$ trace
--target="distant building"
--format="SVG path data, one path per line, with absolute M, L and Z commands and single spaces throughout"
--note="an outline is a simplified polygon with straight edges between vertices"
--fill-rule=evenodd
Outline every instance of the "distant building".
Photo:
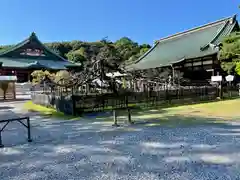
M 202 80 L 211 79 L 211 76 L 222 72 L 219 62 L 219 46 L 223 38 L 233 32 L 239 30 L 239 25 L 236 19 L 236 15 L 226 18 L 198 27 L 160 39 L 151 49 L 136 61 L 125 68 L 134 71 L 148 71 L 152 69 L 159 68 L 169 68 L 173 70 L 179 70 L 184 73 L 184 77 L 194 80 Z
M 48 70 L 54 72 L 61 70 L 66 70 L 71 67 L 78 66 L 70 62 L 57 54 L 45 46 L 37 37 L 35 33 L 32 33 L 29 38 L 10 48 L 0 52 L 0 63 L 2 66 L 0 70 L 1 75 L 13 75 L 17 76 L 19 82 L 25 82 L 31 80 L 31 73 L 35 70 Z

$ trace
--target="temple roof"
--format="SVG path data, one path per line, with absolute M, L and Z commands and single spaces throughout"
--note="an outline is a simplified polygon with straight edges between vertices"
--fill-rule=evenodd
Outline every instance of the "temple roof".
M 209 55 L 216 54 L 219 52 L 218 46 L 220 43 L 223 37 L 229 35 L 235 28 L 239 28 L 238 23 L 236 19 L 236 15 L 206 24 L 192 29 L 163 38 L 156 42 L 156 43 L 152 48 L 136 61 L 126 67 L 127 69 L 134 70 L 146 69 L 160 67 L 168 66 L 184 60 L 193 58 L 202 57 Z
M 65 59 L 47 47 L 40 41 L 39 40 L 35 33 L 32 33 L 27 39 L 12 47 L 0 52 L 0 62 L 2 62 L 2 66 L 4 67 L 17 68 L 39 68 L 39 69 L 43 68 L 57 70 L 67 69 L 66 67 L 70 65 L 74 65 L 74 64 Z

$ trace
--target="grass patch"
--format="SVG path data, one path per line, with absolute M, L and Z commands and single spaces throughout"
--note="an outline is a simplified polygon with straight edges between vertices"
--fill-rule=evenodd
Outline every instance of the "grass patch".
M 219 123 L 225 123 L 226 121 L 237 120 L 240 118 L 240 113 L 239 109 L 240 103 L 240 99 L 235 99 L 233 100 L 228 100 L 211 102 L 205 103 L 207 102 L 197 104 L 177 106 L 173 107 L 157 107 L 150 109 L 146 108 L 146 109 L 137 110 L 132 114 L 134 119 L 138 122 L 146 122 L 144 125 L 148 127 L 165 126 L 175 127 L 180 126 L 187 126 L 208 124 Z
M 132 108 L 132 118 L 138 122 L 142 122 L 149 121 L 144 126 L 163 126 L 167 125 L 172 126 L 200 124 L 215 123 L 219 123 L 223 122 L 227 120 L 235 120 L 240 118 L 240 113 L 239 109 L 240 103 L 240 99 L 236 99 L 232 100 L 228 100 L 211 102 L 205 102 L 197 104 L 186 105 L 170 106 L 163 105 L 159 107 L 151 107 L 137 106 L 134 104 L 129 105 L 136 108 Z M 49 108 L 35 104 L 29 101 L 24 105 L 24 108 L 30 111 L 34 111 L 46 116 L 54 117 L 60 119 L 79 119 L 79 117 L 70 116 L 63 113 L 59 112 L 52 108 Z M 90 114 L 91 115 L 83 114 L 82 119 L 88 119 L 89 121 L 104 122 L 113 123 L 112 113 L 102 114 L 104 115 L 98 114 L 94 115 Z M 121 123 L 127 119 L 127 110 L 118 110 L 119 122 Z
M 213 102 L 197 104 L 192 105 L 188 105 L 170 108 L 164 109 L 170 114 L 172 114 L 177 113 L 183 115 L 193 116 L 206 117 L 211 117 L 216 118 L 220 117 L 225 118 L 230 118 L 239 117 L 240 115 L 239 109 L 240 103 L 240 99 L 236 99 L 232 100 L 229 100 Z
M 35 104 L 31 101 L 29 101 L 24 104 L 24 109 L 25 109 L 32 112 L 37 112 L 44 116 L 55 118 L 69 120 L 75 120 L 79 119 L 79 117 L 68 115 L 65 114 L 61 112 L 59 112 L 55 109 L 50 107 L 47 107 Z

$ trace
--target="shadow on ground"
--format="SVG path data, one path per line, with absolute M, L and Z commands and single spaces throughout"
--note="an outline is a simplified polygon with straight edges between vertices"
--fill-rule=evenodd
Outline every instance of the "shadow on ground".
M 0 110 L 6 110 L 15 109 L 13 107 L 9 106 L 0 106 Z
M 32 129 L 33 143 L 26 143 L 26 129 L 17 123 L 11 123 L 5 132 L 3 132 L 3 142 L 7 147 L 0 150 L 0 180 L 15 179 L 19 180 L 26 179 L 92 179 L 124 179 L 128 180 L 135 179 L 196 179 L 202 180 L 209 179 L 240 179 L 240 174 L 238 168 L 240 164 L 240 123 L 234 119 L 227 121 L 223 119 L 206 118 L 187 115 L 165 115 L 158 118 L 146 117 L 147 114 L 135 113 L 133 115 L 134 125 L 128 125 L 124 123 L 124 117 L 121 117 L 119 123 L 122 125 L 118 128 L 111 126 L 113 121 L 105 121 L 101 118 L 94 121 L 88 119 L 84 119 L 77 121 L 52 121 L 32 114 L 20 113 L 19 116 L 32 115 Z M 155 113 L 151 109 L 148 114 Z M 164 110 L 160 112 L 164 115 Z

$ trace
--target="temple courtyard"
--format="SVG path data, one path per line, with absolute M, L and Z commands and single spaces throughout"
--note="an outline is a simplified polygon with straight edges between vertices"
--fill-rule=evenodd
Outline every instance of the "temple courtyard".
M 128 125 L 124 123 L 125 117 L 120 118 L 120 127 L 112 127 L 112 119 L 106 115 L 104 116 L 88 116 L 82 117 L 77 120 L 62 120 L 45 117 L 33 112 L 28 112 L 23 109 L 25 101 L 11 102 L 0 103 L 0 117 L 21 116 L 29 115 L 31 117 L 32 133 L 33 142 L 29 143 L 26 140 L 26 129 L 17 122 L 10 123 L 7 128 L 2 134 L 3 142 L 5 148 L 0 149 L 0 180 L 15 180 L 66 179 L 93 180 L 97 179 L 106 180 L 122 179 L 127 180 L 150 180 L 161 179 L 165 180 L 172 179 L 196 179 L 200 180 L 213 179 L 240 179 L 240 174 L 239 170 L 240 164 L 240 120 L 239 122 L 240 113 L 239 108 L 240 100 L 229 100 L 210 103 L 175 107 L 143 110 L 134 113 L 133 118 L 137 123 L 133 125 Z

